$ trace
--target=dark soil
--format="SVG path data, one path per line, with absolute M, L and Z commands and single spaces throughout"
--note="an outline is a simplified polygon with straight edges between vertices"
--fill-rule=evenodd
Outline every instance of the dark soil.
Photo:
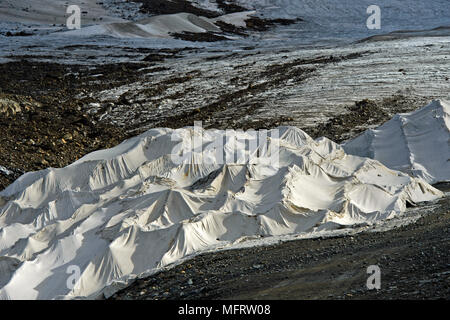
M 336 142 L 340 143 L 346 140 L 354 137 L 371 127 L 375 127 L 389 120 L 394 114 L 409 112 L 414 110 L 427 103 L 426 99 L 420 100 L 402 95 L 396 95 L 391 97 L 385 98 L 379 101 L 375 101 L 367 99 L 355 102 L 353 106 L 347 107 L 348 113 L 338 115 L 330 119 L 326 123 L 321 123 L 314 127 L 310 128 L 305 128 L 305 132 L 314 138 L 316 138 L 324 136 Z
M 31 36 L 34 34 L 32 33 L 31 33 L 23 31 L 17 32 L 11 32 L 9 31 L 5 33 L 5 36 L 8 37 L 13 37 L 22 36 L 20 37 L 27 36 Z
M 219 8 L 220 9 L 226 14 L 234 13 L 239 12 L 248 11 L 248 9 L 244 7 L 237 4 L 235 0 L 216 0 L 217 3 Z
M 219 17 L 220 13 L 212 11 L 207 10 L 193 6 L 189 1 L 183 0 L 173 0 L 169 1 L 165 0 L 132 0 L 133 2 L 142 3 L 140 10 L 143 13 L 155 15 L 166 14 L 173 14 L 183 12 L 185 12 L 209 18 Z
M 246 33 L 246 29 L 242 27 L 237 27 L 231 24 L 226 23 L 222 21 L 218 21 L 214 23 L 225 33 L 239 35 L 245 37 L 249 35 Z
M 146 278 L 135 281 L 132 285 L 116 293 L 109 299 L 148 299 L 152 300 L 171 299 L 188 299 L 192 300 L 205 299 L 450 299 L 450 261 L 447 256 L 450 251 L 450 199 L 441 199 L 439 208 L 421 218 L 415 223 L 384 232 L 368 232 L 353 236 L 299 240 L 269 246 L 230 250 L 221 252 L 202 254 L 175 267 Z M 381 290 L 369 290 L 366 285 L 368 277 L 367 268 L 371 265 L 378 265 L 381 270 Z
M 233 0 L 217 0 L 217 4 L 221 12 L 212 11 L 204 9 L 197 7 L 190 2 L 185 0 L 173 0 L 169 1 L 165 0 L 131 0 L 131 1 L 144 4 L 141 7 L 140 11 L 144 13 L 151 14 L 173 14 L 177 13 L 184 12 L 206 17 L 211 18 L 217 17 L 223 14 L 235 13 L 237 12 L 248 11 L 248 9 L 244 7 L 239 5 Z
M 244 22 L 246 22 L 246 26 L 248 30 L 259 31 L 266 31 L 273 27 L 277 25 L 283 25 L 285 26 L 294 24 L 299 22 L 303 20 L 299 18 L 297 19 L 264 19 L 257 17 L 251 17 Z
M 257 17 L 251 17 L 245 21 L 247 27 L 237 27 L 233 25 L 220 21 L 214 22 L 224 33 L 238 35 L 246 37 L 250 35 L 248 31 L 266 31 L 278 25 L 291 25 L 303 20 L 299 19 L 264 19 Z
M 221 30 L 224 35 L 219 34 L 212 32 L 196 33 L 192 32 L 174 33 L 171 34 L 174 38 L 187 41 L 198 42 L 214 42 L 218 41 L 231 40 L 225 36 L 223 36 L 227 34 L 232 35 L 237 35 L 245 37 L 249 36 L 249 31 L 266 31 L 275 26 L 279 24 L 285 25 L 292 24 L 297 22 L 297 20 L 279 19 L 272 20 L 268 19 L 263 19 L 256 17 L 251 17 L 245 21 L 246 25 L 246 28 L 241 27 L 237 27 L 233 25 L 223 22 L 219 21 L 215 23 Z
M 230 40 L 226 37 L 212 32 L 197 33 L 191 32 L 185 32 L 181 33 L 172 33 L 171 36 L 172 36 L 176 39 L 177 39 L 194 42 L 214 42 L 219 41 Z

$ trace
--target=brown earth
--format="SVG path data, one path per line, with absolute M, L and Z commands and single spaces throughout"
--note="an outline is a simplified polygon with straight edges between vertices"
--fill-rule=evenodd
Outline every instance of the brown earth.
M 366 99 L 355 102 L 355 104 L 347 107 L 348 112 L 336 116 L 323 123 L 319 123 L 317 126 L 310 128 L 305 128 L 305 132 L 315 138 L 322 137 L 326 137 L 338 143 L 356 136 L 365 131 L 369 127 L 375 127 L 391 119 L 395 114 L 413 111 L 427 103 L 427 99 L 420 99 L 413 97 L 409 97 L 402 95 L 395 95 L 390 97 L 384 98 L 377 101 Z

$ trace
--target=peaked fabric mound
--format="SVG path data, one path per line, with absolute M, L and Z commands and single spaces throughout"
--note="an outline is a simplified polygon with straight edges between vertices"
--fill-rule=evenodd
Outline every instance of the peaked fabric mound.
M 414 176 L 419 177 L 430 183 L 450 181 L 450 102 L 442 100 L 435 100 L 428 105 L 412 113 L 399 114 L 378 128 L 368 130 L 358 137 L 348 142 L 343 145 L 345 151 L 350 154 L 376 159 L 391 169 L 399 170 Z
M 246 240 L 274 236 L 315 232 L 372 223 L 384 219 L 390 219 L 406 209 L 406 204 L 437 199 L 443 194 L 422 180 L 387 168 L 376 160 L 347 155 L 341 146 L 325 138 L 314 140 L 302 131 L 292 127 L 282 127 L 269 131 L 253 152 L 270 158 L 277 149 L 278 163 L 272 161 L 257 163 L 243 161 L 247 144 L 251 136 L 249 132 L 233 131 L 237 139 L 227 138 L 225 131 L 188 128 L 177 130 L 178 141 L 172 129 L 153 129 L 114 148 L 95 152 L 64 168 L 46 170 L 25 174 L 0 194 L 0 299 L 94 298 L 113 293 L 116 284 L 176 262 L 185 257 L 207 250 L 218 250 Z M 182 158 L 180 145 L 189 146 L 200 135 L 203 154 L 196 152 Z M 217 156 L 217 146 L 208 148 L 218 141 L 226 141 L 222 148 L 224 157 L 236 156 L 235 163 L 222 163 Z M 173 161 L 176 153 L 182 161 Z
M 194 33 L 215 32 L 221 32 L 220 28 L 214 24 L 214 20 L 187 13 L 176 13 L 178 14 L 159 15 L 146 18 L 137 22 L 125 21 L 127 22 L 115 22 L 104 24 L 88 26 L 81 29 L 54 33 L 54 35 L 86 36 L 101 35 L 106 35 L 115 37 L 140 38 L 172 38 L 172 33 L 177 33 L 190 32 Z M 224 15 L 224 20 L 228 17 Z

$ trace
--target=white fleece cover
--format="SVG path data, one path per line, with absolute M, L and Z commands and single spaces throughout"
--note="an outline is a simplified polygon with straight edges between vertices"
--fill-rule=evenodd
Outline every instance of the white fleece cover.
M 364 223 L 369 224 L 394 217 L 405 210 L 407 201 L 414 203 L 438 199 L 443 194 L 422 180 L 387 168 L 375 160 L 346 154 L 341 146 L 325 138 L 314 140 L 296 127 L 279 127 L 279 139 L 265 138 L 258 152 L 270 156 L 268 146 L 279 142 L 279 167 L 268 164 L 221 164 L 203 159 L 213 159 L 213 147 L 201 157 L 198 153 L 191 156 L 200 164 L 174 163 L 171 156 L 173 148 L 180 143 L 172 140 L 173 129 L 152 129 L 111 149 L 93 152 L 65 168 L 44 170 L 25 174 L 0 194 L 0 299 L 69 299 L 78 297 L 95 298 L 102 294 L 109 295 L 115 291 L 116 285 L 205 251 L 232 247 L 248 239 L 259 239 L 294 234 L 310 234 Z M 189 144 L 192 136 L 202 134 L 204 148 L 217 138 L 225 136 L 225 131 L 215 130 L 199 131 L 188 127 L 177 131 L 184 145 Z M 238 149 L 242 158 L 248 132 L 234 131 L 239 140 L 228 139 L 223 149 L 226 156 Z M 67 286 L 68 272 L 75 264 L 81 271 L 81 278 L 72 290 Z
M 411 113 L 399 114 L 378 128 L 368 130 L 358 137 L 343 144 L 344 149 L 347 153 L 376 159 L 391 169 L 402 171 L 414 176 L 419 177 L 430 183 L 450 181 L 450 102 L 443 100 L 434 100 L 428 105 Z
M 83 36 L 106 35 L 115 37 L 140 38 L 171 38 L 172 33 L 192 32 L 193 33 L 216 32 L 221 32 L 220 28 L 215 25 L 212 20 L 205 17 L 201 17 L 187 13 L 176 13 L 178 14 L 158 15 L 143 19 L 137 22 L 118 22 L 88 26 L 77 30 L 68 31 L 53 33 L 57 36 Z

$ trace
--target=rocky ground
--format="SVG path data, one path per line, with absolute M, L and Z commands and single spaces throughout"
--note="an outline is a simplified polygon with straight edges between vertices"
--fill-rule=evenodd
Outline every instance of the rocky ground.
M 122 141 L 125 137 L 120 130 L 111 125 L 97 124 L 94 119 L 81 111 L 82 101 L 73 97 L 79 92 L 85 90 L 88 84 L 83 82 L 89 77 L 89 73 L 82 75 L 83 71 L 77 67 L 45 63 L 31 63 L 25 60 L 0 65 L 0 129 L 2 133 L 0 137 L 0 164 L 13 173 L 7 174 L 0 171 L 0 190 L 5 187 L 19 176 L 25 172 L 38 170 L 50 167 L 62 167 L 67 165 L 91 151 L 111 147 Z M 103 66 L 113 72 L 108 74 L 115 79 L 121 79 L 128 73 L 134 76 L 133 65 L 124 66 Z M 105 86 L 109 82 L 105 79 Z M 116 72 L 112 71 L 117 68 Z

